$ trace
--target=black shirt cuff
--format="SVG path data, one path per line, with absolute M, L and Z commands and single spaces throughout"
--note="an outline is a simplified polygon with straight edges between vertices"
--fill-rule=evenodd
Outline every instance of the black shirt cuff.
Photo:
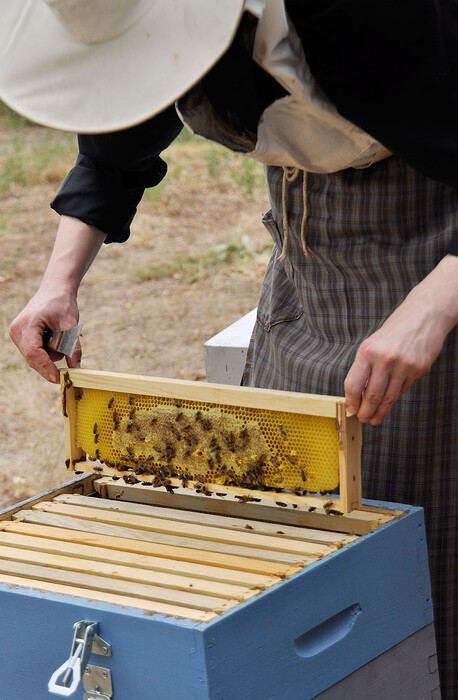
M 164 112 L 142 124 L 119 132 L 94 135 L 78 135 L 79 152 L 75 166 L 69 173 L 57 195 L 51 203 L 51 207 L 59 214 L 75 217 L 87 224 L 96 227 L 107 235 L 105 243 L 126 241 L 130 234 L 130 226 L 145 188 L 156 186 L 164 177 L 167 171 L 166 163 L 158 156 L 177 136 L 182 127 L 174 108 L 169 108 Z

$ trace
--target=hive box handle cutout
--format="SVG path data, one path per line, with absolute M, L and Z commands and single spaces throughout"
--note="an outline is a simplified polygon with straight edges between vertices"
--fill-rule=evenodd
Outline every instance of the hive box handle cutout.
M 346 637 L 354 627 L 357 617 L 362 613 L 362 609 L 359 603 L 356 603 L 323 622 L 294 640 L 294 645 L 298 655 L 305 658 L 310 658 L 319 654 Z

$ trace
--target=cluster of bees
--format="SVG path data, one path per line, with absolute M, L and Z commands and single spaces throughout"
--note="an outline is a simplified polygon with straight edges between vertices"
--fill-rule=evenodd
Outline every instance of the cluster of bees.
M 121 417 L 110 399 L 109 405 L 113 419 L 112 448 L 118 452 L 120 464 L 132 466 L 135 474 L 155 474 L 155 481 L 177 476 L 184 481 L 201 479 L 201 488 L 205 490 L 204 481 L 236 486 L 265 487 L 265 474 L 269 467 L 275 470 L 279 483 L 283 478 L 278 460 L 269 463 L 269 448 L 256 422 L 242 422 L 233 416 L 222 414 L 218 409 L 196 410 L 185 407 L 178 401 L 149 410 L 136 410 L 132 402 L 128 413 Z M 94 425 L 94 442 L 98 441 L 98 428 Z
M 296 464 L 295 454 L 273 455 L 257 422 L 242 420 L 215 407 L 197 409 L 188 407 L 177 400 L 146 410 L 136 408 L 134 397 L 129 396 L 127 409 L 124 401 L 120 406 L 113 396 L 109 399 L 107 405 L 111 419 L 111 450 L 116 456 L 115 461 L 102 459 L 100 452 L 100 426 L 95 422 L 92 429 L 95 458 L 118 471 L 129 472 L 122 477 L 132 482 L 142 481 L 141 474 L 153 475 L 152 486 L 163 486 L 172 492 L 171 478 L 179 478 L 185 487 L 190 480 L 195 481 L 201 493 L 208 492 L 205 483 L 219 484 L 253 489 L 282 491 L 284 478 L 281 460 L 287 461 L 287 466 Z M 307 477 L 305 467 L 298 469 L 304 484 Z M 279 436 L 283 439 L 286 435 L 285 429 L 280 425 Z M 295 493 L 301 494 L 306 491 L 297 486 Z M 240 496 L 240 500 L 253 500 L 246 496 Z M 106 423 L 104 419 L 104 436 L 106 433 Z

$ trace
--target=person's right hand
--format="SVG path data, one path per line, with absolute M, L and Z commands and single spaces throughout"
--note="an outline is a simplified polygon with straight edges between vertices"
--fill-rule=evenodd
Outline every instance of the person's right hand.
M 45 330 L 67 330 L 77 325 L 79 317 L 77 302 L 77 294 L 80 283 L 95 257 L 106 237 L 105 233 L 73 217 L 62 216 L 59 225 L 53 250 L 42 282 L 38 291 L 10 326 L 10 336 L 31 367 L 47 380 L 54 383 L 59 383 L 59 372 L 54 362 L 62 358 L 62 354 L 52 351 L 48 354 L 43 348 L 43 335 Z M 77 367 L 80 363 L 82 346 L 78 343 L 72 358 L 66 358 L 68 367 Z
M 79 312 L 75 295 L 59 290 L 56 284 L 49 284 L 41 287 L 11 324 L 9 332 L 12 340 L 31 367 L 47 380 L 54 383 L 59 383 L 59 371 L 53 362 L 62 358 L 63 354 L 53 351 L 48 352 L 43 349 L 43 334 L 46 329 L 55 330 L 66 330 L 78 324 Z M 72 358 L 66 358 L 68 367 L 78 367 L 81 359 L 81 348 L 79 340 Z

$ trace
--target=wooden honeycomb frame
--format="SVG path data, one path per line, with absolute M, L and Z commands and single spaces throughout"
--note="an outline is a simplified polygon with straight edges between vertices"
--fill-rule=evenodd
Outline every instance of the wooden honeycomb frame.
M 278 502 L 289 505 L 307 505 L 312 508 L 323 508 L 348 513 L 361 507 L 361 425 L 355 416 L 348 416 L 342 398 L 205 383 L 76 369 L 61 372 L 62 406 L 64 418 L 66 465 L 68 470 L 93 471 L 94 463 L 84 461 L 87 453 L 78 446 L 76 436 L 77 396 L 80 389 L 92 389 L 129 394 L 164 397 L 179 400 L 247 407 L 264 410 L 267 405 L 269 410 L 335 419 L 338 434 L 340 498 L 318 495 L 298 495 L 286 492 L 266 491 L 207 483 L 204 488 L 211 493 L 226 493 L 241 498 L 258 498 L 263 501 Z M 112 468 L 100 464 L 97 468 L 97 476 L 110 476 L 114 473 Z M 175 488 L 181 486 L 181 480 L 171 478 L 170 483 Z M 198 481 L 188 481 L 189 488 L 199 488 Z M 152 475 L 142 475 L 141 480 L 152 481 Z

